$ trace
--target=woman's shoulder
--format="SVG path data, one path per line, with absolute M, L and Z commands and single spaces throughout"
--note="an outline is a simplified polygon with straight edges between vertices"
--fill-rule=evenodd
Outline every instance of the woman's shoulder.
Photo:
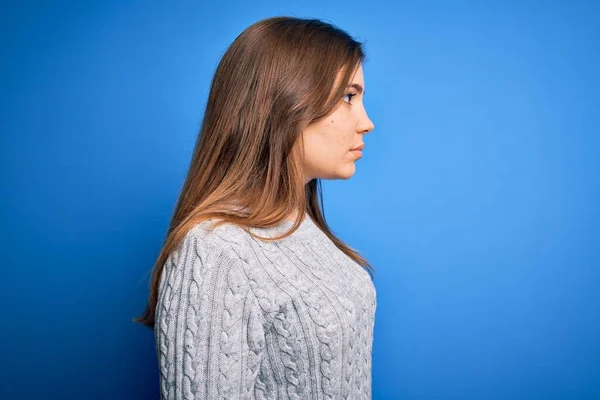
M 245 258 L 246 250 L 249 246 L 249 235 L 242 227 L 232 223 L 227 222 L 216 226 L 216 219 L 210 219 L 201 221 L 192 227 L 185 235 L 184 241 L 188 241 L 192 240 L 201 251 L 219 251 L 224 250 L 240 258 Z

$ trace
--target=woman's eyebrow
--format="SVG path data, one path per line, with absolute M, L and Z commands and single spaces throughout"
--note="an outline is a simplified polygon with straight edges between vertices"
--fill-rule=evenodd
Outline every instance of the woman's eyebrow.
M 364 91 L 363 86 L 357 83 L 353 83 L 347 86 L 347 88 L 349 88 L 351 87 L 356 89 L 359 93 L 366 94 L 366 91 Z

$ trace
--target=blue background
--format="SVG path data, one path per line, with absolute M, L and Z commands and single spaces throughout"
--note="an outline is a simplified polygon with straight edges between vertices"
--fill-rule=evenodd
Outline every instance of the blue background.
M 158 371 L 152 331 L 130 321 L 146 304 L 149 272 L 158 252 L 191 156 L 214 71 L 226 48 L 244 28 L 260 19 L 277 15 L 321 18 L 334 23 L 365 43 L 365 104 L 376 129 L 364 138 L 367 146 L 352 180 L 323 181 L 326 217 L 336 233 L 375 264 L 378 299 L 373 354 L 373 395 L 375 399 L 600 399 L 600 7 L 597 2 L 399 2 L 281 2 L 147 3 L 107 2 L 3 2 L 0 16 L 1 72 L 0 117 L 2 255 L 0 399 L 158 399 Z

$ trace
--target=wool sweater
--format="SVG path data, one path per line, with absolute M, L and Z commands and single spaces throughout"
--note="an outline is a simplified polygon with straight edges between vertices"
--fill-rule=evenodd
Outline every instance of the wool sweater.
M 212 221 L 204 221 L 196 225 L 167 259 L 160 280 L 154 332 L 159 369 L 161 399 L 345 399 L 358 400 L 371 398 L 371 366 L 373 333 L 376 305 L 376 291 L 368 272 L 337 248 L 305 212 L 302 225 L 289 237 L 273 242 L 266 242 L 252 237 L 239 226 L 228 223 L 211 230 L 207 225 Z M 291 220 L 270 228 L 249 228 L 253 232 L 264 237 L 273 237 L 287 231 L 293 224 Z

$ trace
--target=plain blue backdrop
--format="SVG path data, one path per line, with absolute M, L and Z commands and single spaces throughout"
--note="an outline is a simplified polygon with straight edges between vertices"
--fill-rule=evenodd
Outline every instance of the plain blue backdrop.
M 152 331 L 131 321 L 146 305 L 150 269 L 157 256 L 189 162 L 215 68 L 228 45 L 251 23 L 276 15 L 323 18 L 365 43 L 365 105 L 376 129 L 365 137 L 366 149 L 351 180 L 323 181 L 326 218 L 337 234 L 373 262 L 378 299 L 373 350 L 373 399 L 599 399 L 600 393 L 600 7 L 597 2 L 373 2 L 362 1 L 247 2 L 221 1 L 210 5 L 200 2 L 2 2 L 0 17 L 1 70 L 0 117 L 2 255 L 0 399 L 158 399 L 158 369 Z

